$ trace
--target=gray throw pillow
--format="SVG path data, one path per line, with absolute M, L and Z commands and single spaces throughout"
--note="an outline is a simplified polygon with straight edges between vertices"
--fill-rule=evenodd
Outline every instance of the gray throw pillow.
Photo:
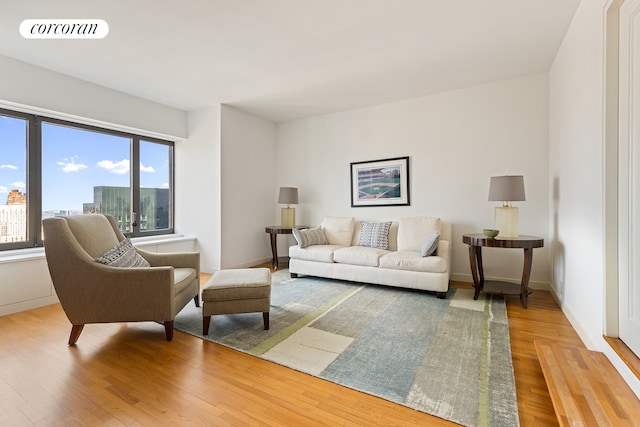
M 387 250 L 389 249 L 389 231 L 392 223 L 390 222 L 375 223 L 361 222 L 361 228 L 359 240 L 359 246 L 369 247 Z
M 441 234 L 435 233 L 428 235 L 423 244 L 421 253 L 422 257 L 434 255 L 437 249 L 439 243 L 440 235 Z
M 113 267 L 123 267 L 127 268 L 134 267 L 150 267 L 148 261 L 138 254 L 135 249 L 129 238 L 126 238 L 117 244 L 100 257 L 96 257 L 94 261 Z
M 299 248 L 304 248 L 313 245 L 324 245 L 328 244 L 325 234 L 321 228 L 313 228 L 311 229 L 294 229 L 292 230 L 294 237 L 298 243 Z

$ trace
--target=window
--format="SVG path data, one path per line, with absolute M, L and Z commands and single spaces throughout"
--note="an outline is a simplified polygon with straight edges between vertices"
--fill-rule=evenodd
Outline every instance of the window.
M 143 140 L 140 144 L 140 212 L 139 225 L 141 231 L 151 231 L 169 228 L 172 223 L 171 214 L 172 199 L 170 190 L 172 177 L 172 146 L 164 144 Z
M 112 215 L 123 233 L 129 236 L 173 233 L 173 143 L 133 134 L 31 115 L 0 110 L 0 232 L 0 249 L 8 249 L 41 246 L 43 239 L 40 223 L 41 219 L 53 216 L 101 213 Z

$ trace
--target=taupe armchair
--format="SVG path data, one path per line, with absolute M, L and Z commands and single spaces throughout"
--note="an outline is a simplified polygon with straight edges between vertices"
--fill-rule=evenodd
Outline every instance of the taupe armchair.
M 95 258 L 101 256 L 125 239 L 111 216 L 93 214 L 73 216 L 48 218 L 43 220 L 44 239 L 46 258 L 51 277 L 60 303 L 72 325 L 69 345 L 75 345 L 85 324 L 100 323 L 146 321 L 164 321 L 167 342 L 173 339 L 173 321 L 178 312 L 192 299 L 199 306 L 199 280 L 200 272 L 198 252 L 179 253 L 152 253 L 136 249 L 134 250 L 150 263 L 150 267 L 116 267 L 96 262 Z

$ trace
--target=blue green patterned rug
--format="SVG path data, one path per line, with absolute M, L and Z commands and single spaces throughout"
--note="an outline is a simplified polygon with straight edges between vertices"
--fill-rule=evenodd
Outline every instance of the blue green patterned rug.
M 271 326 L 269 331 L 264 331 L 261 313 L 213 316 L 209 336 L 202 336 L 202 318 L 200 310 L 189 303 L 175 319 L 175 329 L 180 330 L 330 381 L 392 401 L 467 426 L 519 426 L 518 414 L 505 303 L 502 297 L 481 296 L 478 301 L 473 301 L 473 290 L 452 288 L 445 300 L 426 292 L 308 277 L 290 278 L 287 269 L 272 274 Z

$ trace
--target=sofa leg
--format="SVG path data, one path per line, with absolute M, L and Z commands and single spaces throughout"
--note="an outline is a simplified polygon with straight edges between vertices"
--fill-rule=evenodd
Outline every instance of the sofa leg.
M 173 333 L 174 329 L 173 324 L 175 322 L 171 321 L 165 321 L 164 324 L 165 328 L 166 340 L 168 341 L 172 341 L 173 337 Z
M 194 302 L 196 307 L 200 307 L 200 299 L 199 294 L 194 297 Z
M 264 330 L 269 330 L 269 312 L 263 312 L 263 318 L 264 326 Z
M 296 273 L 290 273 L 290 277 L 293 278 L 297 278 L 298 276 L 298 274 Z
M 447 294 L 447 292 L 436 292 L 436 296 L 440 299 L 445 299 Z
M 72 325 L 72 328 L 68 343 L 68 345 L 75 345 L 84 327 L 84 325 Z

